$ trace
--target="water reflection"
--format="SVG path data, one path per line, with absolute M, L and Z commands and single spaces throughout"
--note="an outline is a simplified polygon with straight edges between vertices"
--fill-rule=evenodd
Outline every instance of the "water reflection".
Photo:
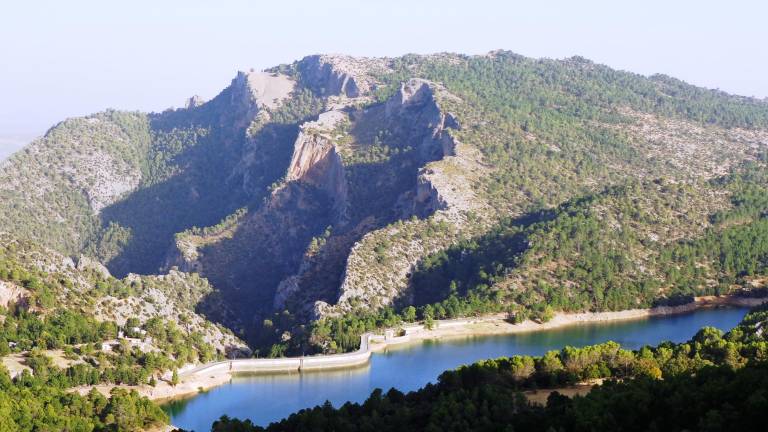
M 726 330 L 737 324 L 746 312 L 745 308 L 702 309 L 694 313 L 633 321 L 585 324 L 559 329 L 511 335 L 472 337 L 439 341 L 429 341 L 392 348 L 373 356 L 369 365 L 358 368 L 328 371 L 258 375 L 236 375 L 230 383 L 183 401 L 174 401 L 164 407 L 171 416 L 173 425 L 200 432 L 208 431 L 212 422 L 224 414 L 231 416 L 251 419 L 254 423 L 263 425 L 282 418 L 297 410 L 321 404 L 329 399 L 336 407 L 347 401 L 363 401 L 374 388 L 388 389 L 394 387 L 404 391 L 414 390 L 437 378 L 442 371 L 482 359 L 518 354 L 537 355 L 568 345 L 581 346 L 613 340 L 628 348 L 638 348 L 646 344 L 657 344 L 663 341 L 681 342 L 690 339 L 701 327 L 709 325 Z

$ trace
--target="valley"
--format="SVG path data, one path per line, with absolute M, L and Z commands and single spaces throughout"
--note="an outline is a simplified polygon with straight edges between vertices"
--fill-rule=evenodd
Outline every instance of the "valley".
M 321 368 L 378 363 L 400 341 L 423 349 L 459 338 L 499 335 L 512 342 L 530 330 L 538 334 L 573 333 L 567 325 L 594 326 L 596 334 L 581 345 L 607 342 L 599 326 L 622 326 L 609 320 L 639 318 L 652 329 L 657 316 L 725 303 L 756 307 L 768 296 L 768 103 L 697 87 L 664 75 L 645 76 L 612 69 L 581 57 L 558 60 L 528 58 L 505 50 L 479 55 L 445 53 L 391 57 L 313 55 L 265 69 L 240 71 L 211 101 L 193 95 L 183 107 L 152 113 L 112 110 L 64 120 L 0 164 L 0 356 L 9 372 L 0 392 L 0 409 L 16 410 L 15 427 L 81 430 L 141 430 L 176 420 L 149 401 L 210 389 L 212 395 L 230 387 L 230 370 Z M 444 363 L 438 356 L 419 360 L 440 366 L 401 390 L 415 390 L 462 363 Z M 300 398 L 258 421 L 264 425 L 323 400 Z M 689 316 L 729 316 L 725 331 L 737 324 L 732 309 L 702 309 Z M 682 317 L 681 343 L 709 323 Z M 229 408 L 197 422 L 176 426 L 206 428 Z M 362 386 L 353 397 L 332 402 L 362 401 L 375 387 Z M 762 351 L 741 350 L 743 359 L 762 358 Z M 80 406 L 77 416 L 61 411 L 62 406 Z M 506 354 L 502 343 L 484 356 Z M 540 346 L 559 350 L 568 340 Z M 658 344 L 664 340 L 648 336 L 643 343 Z M 52 407 L 44 417 L 36 406 Z

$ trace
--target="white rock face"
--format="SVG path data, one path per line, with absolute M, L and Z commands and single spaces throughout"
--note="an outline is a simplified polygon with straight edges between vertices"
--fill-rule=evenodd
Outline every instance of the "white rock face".
M 306 57 L 299 62 L 299 67 L 305 80 L 312 84 L 315 89 L 325 96 L 341 96 L 349 98 L 356 98 L 367 95 L 375 89 L 376 83 L 374 78 L 370 73 L 374 71 L 382 72 L 388 69 L 388 60 L 381 58 L 359 58 L 341 55 L 315 55 Z
M 29 296 L 29 292 L 25 289 L 18 286 L 10 282 L 0 281 L 0 306 L 7 307 L 12 304 L 17 304 L 24 301 Z
M 468 212 L 486 213 L 487 203 L 476 195 L 472 185 L 480 178 L 489 174 L 490 170 L 481 163 L 482 156 L 477 150 L 457 141 L 452 139 L 452 154 L 446 156 L 441 160 L 430 163 L 420 170 L 417 182 L 416 195 L 413 201 L 415 207 L 426 206 L 437 213 L 438 217 L 444 218 L 458 224 L 463 223 L 464 215 Z
M 259 105 L 271 109 L 278 107 L 281 102 L 289 96 L 295 87 L 295 82 L 290 78 L 284 75 L 264 72 L 250 72 L 246 74 L 247 84 L 254 98 Z
M 126 163 L 115 158 L 105 152 L 98 151 L 91 153 L 85 154 L 75 160 L 71 160 L 69 165 L 64 169 L 72 174 L 72 178 L 85 194 L 94 214 L 99 214 L 101 210 L 117 201 L 122 195 L 137 188 L 141 180 L 141 173 Z
M 386 115 L 391 116 L 400 113 L 404 108 L 427 103 L 434 100 L 434 93 L 431 82 L 423 79 L 413 78 L 406 82 L 402 83 L 399 91 L 391 98 L 386 102 Z
M 289 297 L 299 291 L 299 282 L 300 278 L 298 274 L 292 275 L 281 281 L 276 290 L 273 302 L 273 310 L 279 310 L 284 308 L 285 304 Z
M 296 140 L 292 157 L 286 176 L 286 181 L 300 181 L 315 186 L 324 191 L 333 199 L 337 219 L 342 218 L 347 204 L 348 188 L 341 156 L 328 133 L 338 124 L 347 118 L 343 112 L 337 111 L 330 111 L 320 115 L 317 121 L 305 123 L 301 126 L 301 130 Z
M 309 130 L 316 130 L 328 133 L 332 131 L 336 126 L 348 120 L 348 116 L 340 110 L 331 110 L 321 113 L 318 117 L 318 119 L 312 122 L 307 122 L 302 125 L 302 129 Z

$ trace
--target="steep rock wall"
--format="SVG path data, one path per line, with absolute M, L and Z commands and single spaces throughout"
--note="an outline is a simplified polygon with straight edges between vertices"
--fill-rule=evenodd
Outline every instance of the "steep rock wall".
M 459 124 L 452 114 L 443 112 L 438 102 L 438 98 L 456 98 L 438 84 L 422 79 L 411 79 L 401 85 L 400 90 L 385 103 L 385 115 L 391 119 L 395 119 L 404 126 L 409 128 L 416 134 L 421 133 L 424 137 L 418 145 L 419 154 L 423 162 L 438 160 L 455 153 L 455 142 L 448 129 L 459 129 Z
M 235 310 L 238 322 L 234 323 L 223 317 L 216 316 L 216 311 L 205 308 L 209 316 L 246 333 L 271 311 L 279 283 L 295 272 L 301 262 L 303 254 L 313 237 L 320 235 L 326 227 L 332 224 L 331 204 L 327 194 L 313 186 L 302 182 L 289 182 L 273 192 L 262 207 L 243 218 L 231 237 L 200 248 L 198 258 L 203 275 L 220 290 L 222 299 Z
M 347 204 L 348 189 L 342 160 L 334 143 L 332 137 L 328 135 L 334 126 L 345 119 L 345 115 L 338 111 L 332 111 L 321 114 L 317 121 L 303 124 L 295 143 L 292 158 L 287 171 L 286 180 L 303 182 L 311 185 L 327 193 L 333 203 L 333 212 L 337 221 L 343 220 Z
M 394 210 L 401 222 L 391 225 L 379 215 L 371 215 L 372 219 L 358 225 L 349 231 L 333 237 L 316 253 L 305 257 L 297 273 L 283 281 L 275 305 L 281 306 L 293 298 L 312 319 L 349 310 L 355 307 L 378 307 L 390 304 L 398 298 L 407 303 L 408 278 L 414 266 L 424 255 L 448 246 L 455 238 L 457 230 L 464 220 L 462 215 L 473 203 L 469 185 L 459 185 L 443 179 L 476 168 L 464 160 L 466 153 L 459 153 L 460 144 L 451 133 L 461 127 L 455 116 L 442 110 L 440 102 L 446 98 L 458 100 L 440 85 L 426 80 L 412 79 L 402 84 L 398 92 L 381 106 L 374 106 L 354 116 L 352 129 L 371 128 L 386 130 L 393 136 L 393 141 L 414 150 L 413 157 L 420 168 L 414 175 L 412 186 L 402 191 L 394 206 Z M 317 283 L 321 276 L 341 272 L 336 280 L 337 292 L 328 294 L 326 284 Z M 440 227 L 432 238 L 415 237 L 408 233 L 425 230 L 433 224 Z M 434 214 L 439 222 L 422 220 Z M 420 218 L 403 222 L 413 216 Z M 457 183 L 468 179 L 456 178 Z
M 304 58 L 295 65 L 301 75 L 302 81 L 317 93 L 324 96 L 343 96 L 349 98 L 356 98 L 369 95 L 376 88 L 377 82 L 373 75 L 376 71 L 380 73 L 389 69 L 387 59 L 373 58 L 360 58 L 337 55 L 312 55 Z
M 460 129 L 460 124 L 453 114 L 443 111 L 441 102 L 449 98 L 453 102 L 461 102 L 439 85 L 422 79 L 413 79 L 402 84 L 400 89 L 385 105 L 385 115 L 415 136 L 422 136 L 417 145 L 418 154 L 423 164 L 417 175 L 413 188 L 403 193 L 396 204 L 402 221 L 365 234 L 351 249 L 347 258 L 337 299 L 331 303 L 319 299 L 312 305 L 314 319 L 360 308 L 377 308 L 394 303 L 407 304 L 411 302 L 413 293 L 409 292 L 409 279 L 415 267 L 423 257 L 449 246 L 466 230 L 466 213 L 480 209 L 484 204 L 476 198 L 471 185 L 479 177 L 487 173 L 480 163 L 482 155 L 455 139 L 453 132 Z M 430 232 L 427 236 L 413 234 Z

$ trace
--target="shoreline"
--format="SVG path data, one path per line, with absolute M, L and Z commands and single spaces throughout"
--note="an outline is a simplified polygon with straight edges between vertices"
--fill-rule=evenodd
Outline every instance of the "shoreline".
M 768 297 L 758 298 L 727 296 L 721 297 L 707 296 L 695 298 L 693 302 L 681 305 L 607 312 L 558 313 L 547 323 L 539 323 L 529 320 L 515 325 L 505 320 L 507 314 L 497 314 L 480 317 L 436 321 L 436 326 L 430 330 L 424 328 L 422 324 L 404 325 L 405 336 L 394 336 L 392 330 L 386 330 L 384 335 L 365 334 L 361 338 L 361 349 L 352 353 L 271 359 L 242 359 L 216 362 L 196 366 L 190 365 L 179 371 L 180 381 L 175 387 L 170 385 L 169 380 L 160 380 L 155 388 L 146 385 L 138 386 L 104 385 L 77 387 L 72 390 L 84 394 L 94 388 L 106 395 L 115 387 L 136 391 L 141 395 L 160 403 L 186 398 L 230 382 L 233 375 L 241 373 L 288 373 L 353 368 L 367 364 L 372 354 L 389 349 L 422 343 L 427 340 L 445 340 L 459 338 L 514 334 L 550 330 L 583 324 L 606 322 L 617 322 L 688 313 L 701 309 L 716 307 L 752 307 L 768 302 Z
M 551 330 L 572 326 L 595 323 L 640 320 L 654 317 L 674 315 L 689 313 L 702 309 L 720 307 L 754 307 L 768 302 L 768 297 L 746 297 L 724 296 L 720 297 L 712 296 L 694 297 L 693 302 L 675 306 L 662 306 L 644 309 L 630 309 L 619 311 L 596 312 L 556 313 L 552 319 L 544 323 L 540 323 L 528 320 L 515 325 L 505 320 L 507 314 L 495 314 L 481 317 L 439 321 L 439 325 L 431 330 L 421 330 L 417 329 L 408 335 L 410 340 L 395 341 L 394 343 L 376 344 L 371 348 L 376 352 L 395 345 L 404 345 L 431 340 L 442 340 L 468 337 L 502 335 Z

